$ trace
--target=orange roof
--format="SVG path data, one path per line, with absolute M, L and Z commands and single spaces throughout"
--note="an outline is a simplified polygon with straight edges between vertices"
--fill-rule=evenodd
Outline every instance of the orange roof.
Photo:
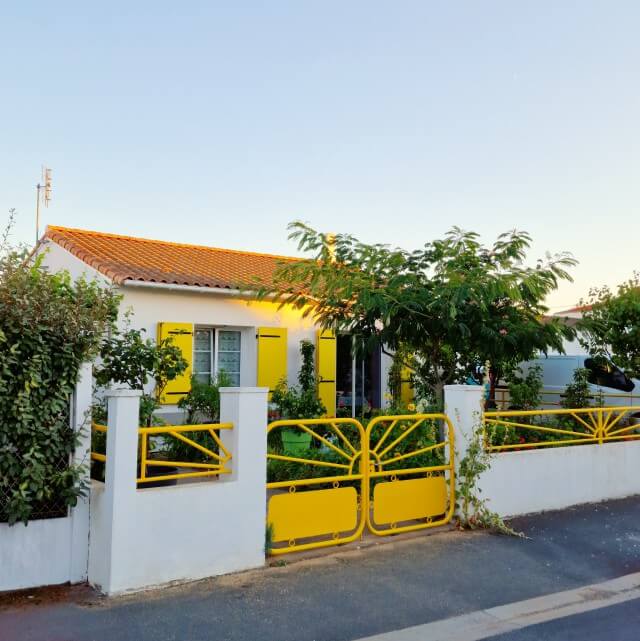
M 266 283 L 270 281 L 277 266 L 283 261 L 297 260 L 288 257 L 155 240 L 56 226 L 48 226 L 43 237 L 54 242 L 119 285 L 129 280 L 136 281 L 205 287 L 234 289 L 252 282 L 257 278 Z

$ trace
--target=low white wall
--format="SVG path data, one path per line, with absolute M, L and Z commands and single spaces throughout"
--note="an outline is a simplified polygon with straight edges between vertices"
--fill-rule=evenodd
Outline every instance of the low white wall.
M 89 581 L 109 595 L 157 586 L 171 582 L 192 580 L 262 566 L 264 562 L 266 507 L 266 450 L 267 388 L 227 388 L 221 390 L 221 422 L 233 422 L 234 429 L 222 431 L 221 436 L 232 455 L 232 474 L 212 480 L 161 488 L 136 489 L 137 421 L 138 396 L 129 390 L 109 393 L 109 428 L 107 436 L 107 462 L 105 484 L 93 484 Z
M 481 477 L 482 496 L 489 499 L 488 507 L 503 516 L 511 516 L 563 508 L 575 505 L 625 497 L 640 493 L 640 441 L 628 441 L 602 444 L 560 447 L 514 452 L 505 452 L 493 456 L 490 469 Z
M 70 565 L 71 517 L 33 521 L 25 527 L 22 523 L 10 527 L 5 524 L 0 524 L 0 591 L 14 590 L 38 586 L 64 583 L 73 579 L 70 575 Z M 84 577 L 78 576 L 74 581 L 81 581 Z
M 10 526 L 0 523 L 0 592 L 70 582 L 81 582 L 87 579 L 89 536 L 89 498 L 78 501 L 67 517 L 32 521 L 25 526 L 20 523 Z M 72 401 L 72 422 L 74 429 L 81 433 L 80 442 L 72 459 L 79 464 L 87 463 L 90 449 L 89 410 L 91 402 L 91 364 L 85 364 L 82 368 Z M 87 466 L 85 474 L 89 475 Z

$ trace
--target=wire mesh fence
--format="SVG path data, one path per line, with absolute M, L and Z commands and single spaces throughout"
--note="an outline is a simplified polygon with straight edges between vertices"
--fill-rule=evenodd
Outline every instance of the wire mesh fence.
M 53 447 L 48 457 L 46 447 L 38 447 L 38 461 L 32 461 L 33 452 L 20 452 L 15 444 L 10 441 L 3 445 L 15 458 L 19 465 L 27 466 L 37 464 L 42 473 L 32 475 L 26 480 L 18 474 L 0 474 L 0 523 L 10 522 L 10 515 L 27 510 L 25 516 L 30 520 L 37 520 L 66 517 L 69 513 L 68 496 L 69 470 L 72 456 L 71 452 L 62 454 Z M 65 433 L 71 446 L 75 439 L 72 425 L 71 396 L 56 421 L 53 428 Z

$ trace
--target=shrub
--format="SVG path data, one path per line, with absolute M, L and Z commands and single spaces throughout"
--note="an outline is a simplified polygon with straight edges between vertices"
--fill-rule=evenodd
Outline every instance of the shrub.
M 588 380 L 589 372 L 586 368 L 576 368 L 573 373 L 573 381 L 566 386 L 561 403 L 562 407 L 569 409 L 585 408 L 591 406 L 591 392 Z
M 67 272 L 49 273 L 42 265 L 43 255 L 30 259 L 26 251 L 10 247 L 7 239 L 11 221 L 0 243 L 0 520 L 12 524 L 18 521 L 26 523 L 33 518 L 64 515 L 68 507 L 76 504 L 79 497 L 86 495 L 87 487 L 82 479 L 84 467 L 70 462 L 79 438 L 70 425 L 69 404 L 81 364 L 96 355 L 103 332 L 115 322 L 119 298 L 113 291 L 82 279 L 73 281 Z
M 543 385 L 542 376 L 542 369 L 538 364 L 529 368 L 526 375 L 523 377 L 519 376 L 514 373 L 509 384 L 510 406 L 512 409 L 525 410 L 531 410 L 539 408 L 541 403 L 541 394 Z
M 191 388 L 189 393 L 178 401 L 178 407 L 186 411 L 186 424 L 193 424 L 201 422 L 214 422 L 219 420 L 220 404 L 220 400 L 219 387 L 231 386 L 231 380 L 225 371 L 221 371 L 213 382 L 204 382 L 200 381 L 194 376 L 191 380 Z

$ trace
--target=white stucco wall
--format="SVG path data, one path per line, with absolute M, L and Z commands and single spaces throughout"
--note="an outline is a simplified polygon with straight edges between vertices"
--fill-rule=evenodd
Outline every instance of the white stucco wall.
M 316 343 L 316 328 L 309 319 L 303 319 L 301 312 L 290 308 L 279 309 L 277 304 L 270 302 L 261 302 L 208 293 L 181 292 L 156 288 L 124 287 L 120 290 L 123 296 L 121 311 L 131 310 L 132 325 L 137 328 L 144 328 L 149 337 L 156 338 L 158 322 L 184 322 L 193 324 L 241 331 L 241 386 L 255 386 L 257 381 L 257 351 L 256 328 L 261 326 L 272 327 L 286 327 L 288 331 L 288 377 L 291 382 L 295 382 L 300 366 L 299 346 L 301 340 L 306 339 Z
M 482 496 L 489 499 L 489 507 L 503 516 L 510 516 L 563 508 L 584 503 L 596 502 L 640 494 L 640 441 L 628 441 L 593 445 L 542 448 L 537 450 L 499 453 L 493 456 L 490 469 L 481 477 Z
M 49 240 L 45 240 L 38 249 L 38 254 L 44 254 L 43 265 L 51 272 L 55 272 L 64 270 L 68 271 L 74 280 L 81 277 L 85 277 L 89 280 L 97 280 L 107 285 L 111 283 L 105 276 L 76 257 L 68 251 L 56 243 Z
M 70 569 L 71 517 L 29 522 L 27 526 L 17 524 L 11 527 L 5 524 L 0 524 L 0 591 L 14 590 L 37 586 L 59 584 L 71 580 Z M 77 577 L 75 581 L 81 581 L 83 577 Z
M 91 539 L 89 570 L 89 581 L 109 595 L 157 586 L 170 582 L 192 580 L 264 565 L 266 506 L 266 446 L 267 388 L 223 388 L 221 392 L 221 421 L 233 423 L 233 430 L 223 430 L 220 434 L 233 457 L 231 463 L 232 474 L 222 476 L 218 479 L 161 488 L 136 489 L 136 465 L 138 434 L 137 417 L 138 397 L 130 390 L 109 392 L 109 428 L 107 436 L 106 484 L 94 484 L 92 495 Z

